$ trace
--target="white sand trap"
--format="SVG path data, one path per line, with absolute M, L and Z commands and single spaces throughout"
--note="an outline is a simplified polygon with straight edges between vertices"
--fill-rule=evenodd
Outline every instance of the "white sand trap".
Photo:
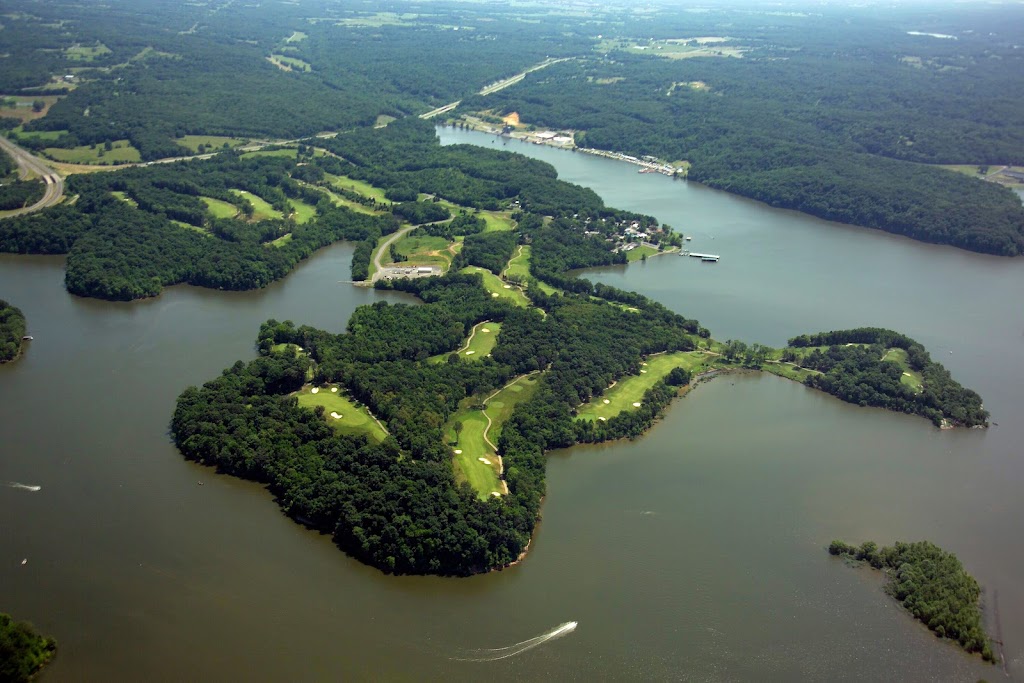
M 635 402 L 631 405 L 633 405 L 633 407 L 640 407 L 641 405 L 641 403 L 639 402 Z
M 902 374 L 905 376 L 911 376 L 909 372 L 903 372 Z
M 479 457 L 478 460 L 483 463 L 488 465 L 492 463 L 486 458 L 484 457 Z
M 506 289 L 511 289 L 511 285 L 504 285 L 503 288 Z
M 465 352 L 465 355 L 471 355 L 475 354 L 475 352 L 474 350 L 470 350 Z
M 606 421 L 606 418 L 604 417 L 599 417 L 598 420 L 602 421 Z
M 610 402 L 610 400 L 608 399 L 604 399 L 603 402 L 605 404 L 609 404 Z
M 343 416 L 340 414 L 334 411 L 333 410 L 330 414 L 332 418 L 337 419 L 341 419 Z
M 647 362 L 642 362 L 643 367 L 644 366 L 647 366 L 648 365 Z
M 338 392 L 338 388 L 336 387 L 332 387 L 331 390 L 332 393 L 336 393 Z
M 645 370 L 640 370 L 641 375 L 642 374 L 646 374 L 648 372 Z
M 296 347 L 296 351 L 301 352 L 305 351 L 304 350 L 302 347 L 298 346 Z
M 491 294 L 492 298 L 496 298 L 499 297 L 499 294 L 495 292 Z
M 496 491 L 494 491 L 490 494 L 495 497 L 500 497 L 501 495 L 501 493 Z
M 311 390 L 312 395 L 313 394 L 317 394 L 319 392 L 319 388 L 315 387 L 314 386 Z
M 453 453 L 458 454 L 462 454 L 463 451 L 461 449 L 457 449 L 453 451 L 455 452 Z
M 482 328 L 481 331 L 483 333 L 489 333 L 492 331 L 488 328 Z

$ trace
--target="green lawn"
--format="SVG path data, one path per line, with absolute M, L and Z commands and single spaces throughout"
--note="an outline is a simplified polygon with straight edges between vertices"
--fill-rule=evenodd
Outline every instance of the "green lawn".
M 481 396 L 467 399 L 465 407 L 454 414 L 446 426 L 446 435 L 450 443 L 456 439 L 455 422 L 461 422 L 462 429 L 454 446 L 455 455 L 453 464 L 458 481 L 469 481 L 482 500 L 504 491 L 499 476 L 499 465 L 494 449 L 490 447 L 484 437 L 486 430 L 489 441 L 496 443 L 502 426 L 507 421 L 515 406 L 531 397 L 536 389 L 538 375 L 528 375 L 519 378 L 490 396 L 484 411 L 470 409 L 467 405 L 481 400 Z M 488 416 L 492 421 L 488 431 Z
M 113 164 L 137 162 L 141 160 L 138 150 L 131 146 L 128 140 L 118 140 L 113 142 L 113 148 L 109 151 L 105 149 L 103 144 L 81 146 L 69 149 L 49 147 L 44 150 L 45 155 L 58 161 L 77 164 Z
M 297 58 L 279 54 L 273 54 L 267 59 L 277 66 L 282 67 L 286 67 L 286 70 L 291 70 L 303 72 L 307 72 L 311 71 L 311 65 L 307 62 Z
M 136 208 L 138 207 L 138 203 L 124 192 L 120 191 L 112 191 L 111 194 L 121 200 Z
M 659 253 L 657 249 L 642 245 L 627 252 L 627 259 L 629 263 L 642 260 L 644 256 L 649 257 Z
M 507 278 L 511 276 L 517 276 L 524 279 L 530 276 L 530 264 L 532 247 L 529 245 L 519 245 L 513 256 L 509 261 L 502 275 Z
M 293 237 L 291 232 L 286 234 L 267 243 L 271 246 L 278 247 L 278 248 L 284 246 L 290 242 Z
M 239 212 L 238 207 L 228 202 L 208 197 L 202 196 L 199 198 L 205 203 L 210 214 L 215 218 L 234 218 Z
M 231 192 L 247 199 L 252 205 L 254 209 L 252 220 L 256 221 L 282 217 L 281 213 L 273 208 L 270 204 L 260 197 L 247 191 L 232 189 Z
M 487 321 L 478 324 L 472 329 L 469 338 L 457 352 L 464 360 L 471 361 L 480 360 L 488 356 L 496 345 L 498 335 L 501 328 L 501 323 Z M 427 362 L 434 363 L 446 362 L 451 353 L 444 353 L 429 357 Z
M 101 43 L 95 46 L 85 46 L 77 45 L 65 49 L 64 53 L 66 58 L 71 61 L 92 61 L 96 58 L 111 52 L 108 47 Z
M 312 393 L 315 387 L 306 386 L 298 392 L 297 397 L 300 406 L 310 408 L 324 406 L 324 418 L 338 433 L 351 434 L 365 434 L 378 443 L 384 440 L 386 433 L 365 407 L 348 397 L 344 390 L 331 391 L 338 388 L 331 386 L 319 387 L 316 394 Z
M 323 188 L 318 188 L 321 192 L 325 192 L 332 201 L 337 205 L 346 207 L 356 212 L 371 215 L 376 215 L 380 213 L 372 208 L 354 201 Z
M 909 365 L 907 352 L 903 349 L 897 348 L 891 348 L 883 355 L 882 360 L 893 361 L 898 363 L 903 368 L 903 374 L 901 377 L 901 383 L 909 387 L 916 393 L 922 392 L 923 384 L 923 379 L 920 372 L 911 369 Z
M 316 207 L 297 199 L 289 199 L 289 203 L 294 213 L 295 222 L 301 225 L 309 221 L 315 217 L 316 213 Z
M 634 403 L 641 402 L 644 393 L 676 367 L 682 367 L 694 372 L 709 364 L 713 358 L 698 352 L 674 352 L 651 356 L 646 360 L 640 375 L 623 377 L 612 387 L 579 408 L 578 416 L 585 420 L 609 419 L 626 410 L 635 409 Z
M 400 265 L 435 265 L 440 266 L 446 271 L 454 257 L 453 251 L 448 251 L 452 244 L 443 238 L 422 234 L 417 235 L 415 230 L 396 242 L 395 246 L 399 253 L 407 259 Z M 390 249 L 383 256 L 382 262 L 388 264 L 392 263 Z
M 363 181 L 350 178 L 346 176 L 337 176 L 330 174 L 324 175 L 332 185 L 338 188 L 353 191 L 369 199 L 374 199 L 379 202 L 388 203 L 383 190 L 373 186 Z
M 199 233 L 206 237 L 212 237 L 211 233 L 209 233 L 206 229 L 189 224 L 179 220 L 171 220 L 171 224 L 172 223 L 179 226 L 179 227 Z
M 515 305 L 521 307 L 528 307 L 531 303 L 524 293 L 517 287 L 507 284 L 497 276 L 485 269 L 474 266 L 469 266 L 459 271 L 463 273 L 478 273 L 482 275 L 484 287 L 495 298 L 503 298 L 507 299 Z
M 505 231 L 509 231 L 515 229 L 516 223 L 511 217 L 511 212 L 480 211 L 478 215 L 483 218 L 487 226 L 484 232 Z
M 187 135 L 175 140 L 178 144 L 189 149 L 193 152 L 198 153 L 200 146 L 205 146 L 207 151 L 217 151 L 223 149 L 225 145 L 229 148 L 234 148 L 246 144 L 247 140 L 240 138 L 223 136 L 201 135 Z
M 17 137 L 27 139 L 49 141 L 53 141 L 68 133 L 68 130 L 42 131 L 38 131 L 24 132 L 20 126 L 13 130 Z

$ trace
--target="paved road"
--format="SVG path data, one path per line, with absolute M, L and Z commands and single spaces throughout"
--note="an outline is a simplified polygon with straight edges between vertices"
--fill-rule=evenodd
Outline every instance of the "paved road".
M 557 59 L 549 59 L 525 70 L 520 73 L 487 86 L 480 90 L 477 94 L 485 96 L 501 90 L 521 81 L 530 73 L 554 64 L 570 60 L 571 58 L 561 58 Z M 429 119 L 452 110 L 461 104 L 461 100 L 443 106 L 421 115 L 420 118 L 425 119 Z
M 374 256 L 374 262 L 375 270 L 370 280 L 371 283 L 376 282 L 383 274 L 383 266 L 381 262 L 382 255 L 388 250 L 390 246 L 406 234 L 418 226 L 408 226 L 397 231 L 390 236 L 389 239 L 382 244 Z
M 18 166 L 20 174 L 23 179 L 33 174 L 37 175 L 46 185 L 44 196 L 37 202 L 31 206 L 5 213 L 8 216 L 15 216 L 38 211 L 55 204 L 62 198 L 64 191 L 64 180 L 42 160 L 34 156 L 0 135 L 0 148 L 13 157 Z

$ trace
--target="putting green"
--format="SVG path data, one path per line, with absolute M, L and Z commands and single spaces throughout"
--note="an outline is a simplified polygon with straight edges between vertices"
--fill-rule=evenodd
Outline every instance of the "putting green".
M 386 433 L 364 406 L 358 405 L 340 389 L 336 392 L 331 391 L 334 386 L 318 387 L 305 386 L 297 395 L 299 405 L 307 408 L 324 407 L 324 418 L 338 433 L 351 434 L 364 434 L 376 442 L 384 441 Z M 317 393 L 311 393 L 317 388 Z

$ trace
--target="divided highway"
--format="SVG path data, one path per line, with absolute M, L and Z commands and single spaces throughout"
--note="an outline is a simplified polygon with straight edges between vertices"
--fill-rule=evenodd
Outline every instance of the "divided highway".
M 44 181 L 46 186 L 44 196 L 36 203 L 28 207 L 7 212 L 5 216 L 15 216 L 38 211 L 58 203 L 64 194 L 64 182 L 62 177 L 44 162 L 0 135 L 0 147 L 14 159 L 18 165 L 20 174 L 23 179 L 27 178 L 34 174 Z

